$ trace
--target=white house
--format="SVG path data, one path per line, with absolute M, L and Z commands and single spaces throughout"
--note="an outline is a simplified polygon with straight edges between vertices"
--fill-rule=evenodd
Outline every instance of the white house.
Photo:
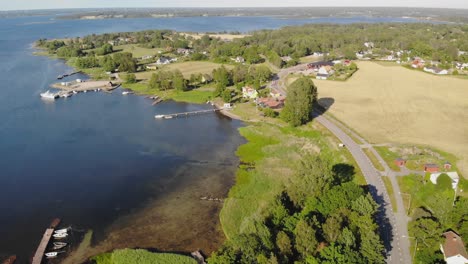
M 177 58 L 171 58 L 162 56 L 162 57 L 159 58 L 156 63 L 158 65 L 164 65 L 169 64 L 173 62 L 177 61 Z
M 242 88 L 242 94 L 244 98 L 255 99 L 258 97 L 258 92 L 254 89 L 248 86 L 246 86 Z
M 444 235 L 445 239 L 445 243 L 440 245 L 440 248 L 444 256 L 444 260 L 445 260 L 447 264 L 464 264 L 468 263 L 468 255 L 463 242 L 460 236 L 458 236 L 454 231 L 449 231 L 442 234 Z
M 244 63 L 245 61 L 246 60 L 242 57 L 240 56 L 235 57 L 237 58 L 231 58 L 231 60 L 235 61 L 237 63 Z
M 457 172 L 446 172 L 445 174 L 449 176 L 451 178 L 452 182 L 452 187 L 454 190 L 456 189 L 459 182 L 459 176 Z M 430 176 L 430 180 L 433 184 L 437 184 L 437 180 L 440 175 L 444 173 L 432 173 Z
M 424 67 L 424 71 L 439 75 L 447 75 L 448 73 L 448 71 L 444 69 L 441 69 L 437 67 L 432 66 L 434 67 Z
M 142 56 L 141 59 L 142 60 L 146 60 L 151 59 L 154 57 L 151 55 L 144 55 L 146 56 Z
M 327 80 L 329 76 L 330 78 L 330 72 L 326 69 L 328 68 L 321 66 L 323 67 L 320 67 L 316 76 L 316 79 L 321 80 Z

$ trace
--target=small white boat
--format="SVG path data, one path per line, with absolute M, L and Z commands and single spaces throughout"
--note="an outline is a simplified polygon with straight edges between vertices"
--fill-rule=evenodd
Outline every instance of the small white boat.
M 85 93 L 88 91 L 86 90 L 82 91 Z
M 56 250 L 61 249 L 67 246 L 69 244 L 62 242 L 54 242 L 53 245 L 53 249 Z
M 41 97 L 47 99 L 51 99 L 53 100 L 57 98 L 59 96 L 57 95 L 59 94 L 53 93 L 48 90 L 48 91 L 45 92 L 40 94 Z
M 122 94 L 123 95 L 133 94 L 133 92 L 129 91 L 123 91 Z
M 155 115 L 156 120 L 157 119 L 161 119 L 165 117 L 165 115 Z
M 72 93 L 65 93 L 60 96 L 63 98 L 67 98 L 72 96 Z
M 78 92 L 74 90 L 73 91 L 72 90 L 73 94 L 77 94 Z
M 171 119 L 174 117 L 170 115 L 167 115 L 163 117 L 166 119 Z
M 60 239 L 65 238 L 68 236 L 68 233 L 56 233 L 52 236 L 56 239 Z
M 57 255 L 60 253 L 56 252 L 48 252 L 44 254 L 46 255 L 45 256 L 48 258 L 52 258 L 57 257 Z
M 66 232 L 70 229 L 68 228 L 62 228 L 64 229 L 59 229 L 54 231 L 54 233 L 68 233 Z

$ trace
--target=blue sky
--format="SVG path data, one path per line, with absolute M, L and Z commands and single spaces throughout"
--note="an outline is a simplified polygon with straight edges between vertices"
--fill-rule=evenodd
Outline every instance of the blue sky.
M 389 0 L 385 1 L 367 0 L 330 0 L 326 1 L 302 0 L 291 0 L 287 1 L 281 0 L 241 0 L 233 1 L 211 0 L 174 0 L 170 1 L 152 0 L 64 0 L 0 0 L 0 10 L 39 9 L 64 8 L 123 7 L 242 7 L 286 6 L 393 6 L 416 7 L 432 7 L 455 8 L 468 8 L 468 0 Z

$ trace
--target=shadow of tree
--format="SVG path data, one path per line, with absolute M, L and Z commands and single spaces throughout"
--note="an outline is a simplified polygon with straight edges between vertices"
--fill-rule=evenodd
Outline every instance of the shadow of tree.
M 379 227 L 379 232 L 380 236 L 383 241 L 385 250 L 386 257 L 392 249 L 392 243 L 394 239 L 393 232 L 393 227 L 391 224 L 390 220 L 387 216 L 387 208 L 385 207 L 387 204 L 383 196 L 378 194 L 376 187 L 372 185 L 367 185 L 367 188 L 375 201 L 379 206 L 376 214 L 375 219 Z

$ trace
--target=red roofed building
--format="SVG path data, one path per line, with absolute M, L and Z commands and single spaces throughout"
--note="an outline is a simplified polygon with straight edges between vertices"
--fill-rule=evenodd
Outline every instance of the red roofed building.
M 461 237 L 456 234 L 454 231 L 450 231 L 443 233 L 445 240 L 444 244 L 441 244 L 440 248 L 444 256 L 444 260 L 449 264 L 464 264 L 468 263 L 468 255 Z
M 433 173 L 434 172 L 438 172 L 439 170 L 439 166 L 435 164 L 425 164 L 424 166 L 424 170 L 425 172 L 429 172 Z
M 406 162 L 406 160 L 401 158 L 396 158 L 398 159 L 394 159 L 396 160 L 394 161 L 396 165 L 400 167 L 405 166 Z

